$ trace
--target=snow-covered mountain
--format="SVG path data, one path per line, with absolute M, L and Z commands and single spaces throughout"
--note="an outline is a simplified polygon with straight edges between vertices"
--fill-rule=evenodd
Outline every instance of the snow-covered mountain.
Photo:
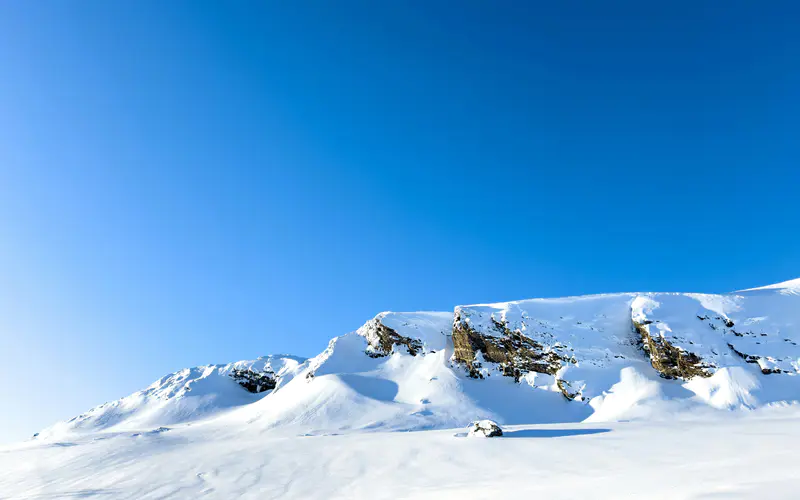
M 42 431 L 36 439 L 46 440 L 84 434 L 141 431 L 184 425 L 246 426 L 257 431 L 309 435 L 359 431 L 440 429 L 464 426 L 474 419 L 487 418 L 506 424 L 526 424 L 671 418 L 676 415 L 794 404 L 800 400 L 800 279 L 784 283 L 721 295 L 682 293 L 626 293 L 460 306 L 449 312 L 381 313 L 354 332 L 332 339 L 325 350 L 311 360 L 288 356 L 270 356 L 256 360 L 186 369 L 163 377 L 144 390 L 94 409 Z
M 796 451 L 800 443 L 800 349 L 800 282 L 796 281 L 720 295 L 673 293 L 627 293 L 459 306 L 448 312 L 381 313 L 354 332 L 332 339 L 320 354 L 310 359 L 276 356 L 182 370 L 158 380 L 148 388 L 48 428 L 33 439 L 0 449 L 0 498 L 118 498 L 122 499 L 227 498 L 491 498 L 512 497 L 583 498 L 796 498 Z M 468 422 L 487 418 L 502 424 L 503 438 L 463 440 Z
M 107 430 L 143 429 L 189 422 L 241 406 L 254 403 L 288 380 L 306 360 L 292 356 L 274 355 L 222 365 L 210 365 L 184 369 L 161 378 L 145 389 L 115 401 L 105 403 L 67 421 L 58 423 L 40 433 L 37 437 L 44 438 L 66 434 Z

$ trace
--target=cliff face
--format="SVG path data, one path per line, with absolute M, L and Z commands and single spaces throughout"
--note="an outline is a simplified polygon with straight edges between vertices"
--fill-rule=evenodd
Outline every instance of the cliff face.
M 519 330 L 510 330 L 506 323 L 491 318 L 491 332 L 483 333 L 471 327 L 465 312 L 458 309 L 455 314 L 452 335 L 454 350 L 453 360 L 466 366 L 470 378 L 483 378 L 482 363 L 477 358 L 478 352 L 483 361 L 497 364 L 499 370 L 503 375 L 512 377 L 518 382 L 523 374 L 533 372 L 555 375 L 564 363 L 570 361 L 564 355 L 526 336 Z
M 661 336 L 651 335 L 649 326 L 650 322 L 640 323 L 633 320 L 633 327 L 635 332 L 640 338 L 642 349 L 649 358 L 652 366 L 663 378 L 672 379 L 690 379 L 696 376 L 707 377 L 711 376 L 701 358 L 694 353 L 686 351 L 671 344 L 668 340 Z
M 559 390 L 567 399 L 587 401 L 605 391 L 598 379 L 627 365 L 645 362 L 662 379 L 687 381 L 712 377 L 718 370 L 741 366 L 741 362 L 757 365 L 763 375 L 798 373 L 800 356 L 797 339 L 800 335 L 800 295 L 794 292 L 752 291 L 725 295 L 685 294 L 619 294 L 559 299 L 543 299 L 455 308 L 452 333 L 453 361 L 464 368 L 468 377 L 481 379 L 496 373 L 521 381 L 530 373 L 552 376 L 550 388 Z
M 641 294 L 634 299 L 631 305 L 632 324 L 654 368 L 665 378 L 678 378 L 686 380 L 696 377 L 710 377 L 720 369 L 738 365 L 741 360 L 758 366 L 762 374 L 798 373 L 800 352 L 797 345 L 800 296 L 795 294 L 761 290 L 724 295 L 690 294 Z
M 421 340 L 400 335 L 393 329 L 383 324 L 378 317 L 366 323 L 358 332 L 367 339 L 366 354 L 371 357 L 383 357 L 391 355 L 396 347 L 404 348 L 409 355 L 416 356 L 424 348 Z
M 593 382 L 600 370 L 620 368 L 627 362 L 641 360 L 641 353 L 637 351 L 631 340 L 629 303 L 633 295 L 623 295 L 582 297 L 563 299 L 538 299 L 515 302 L 459 307 L 455 309 L 452 336 L 454 348 L 453 362 L 457 365 L 463 366 L 468 376 L 481 379 L 495 375 L 506 376 L 537 389 L 560 393 L 567 399 L 585 402 L 603 390 Z

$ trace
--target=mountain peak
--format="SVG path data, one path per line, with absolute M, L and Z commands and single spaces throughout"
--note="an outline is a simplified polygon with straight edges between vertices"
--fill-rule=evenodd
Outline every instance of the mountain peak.
M 742 292 L 764 290 L 787 289 L 791 290 L 795 290 L 800 289 L 800 277 L 795 279 L 786 281 L 774 284 L 753 288 L 742 290 Z

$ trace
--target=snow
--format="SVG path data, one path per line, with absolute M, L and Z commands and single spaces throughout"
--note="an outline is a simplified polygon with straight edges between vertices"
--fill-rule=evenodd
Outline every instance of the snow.
M 800 278 L 790 280 L 775 284 L 768 285 L 760 287 L 743 290 L 741 291 L 743 292 L 765 290 L 800 290 Z
M 260 371 L 270 370 L 278 377 L 279 385 L 288 381 L 305 360 L 292 356 L 277 355 L 222 365 L 210 365 L 181 370 L 160 379 L 143 390 L 121 399 L 98 406 L 66 422 L 61 422 L 41 432 L 39 437 L 43 438 L 106 430 L 127 430 L 170 425 L 205 418 L 240 406 L 252 404 L 269 393 L 252 394 L 242 389 L 229 375 L 235 369 L 254 369 Z
M 463 439 L 455 429 L 404 433 L 382 432 L 308 437 L 278 433 L 256 433 L 252 428 L 218 424 L 194 425 L 146 435 L 100 433 L 68 441 L 27 443 L 0 450 L 0 489 L 4 498 L 77 498 L 152 499 L 171 498 L 318 499 L 341 498 L 459 498 L 482 499 L 536 497 L 555 498 L 643 498 L 660 499 L 715 498 L 795 498 L 797 486 L 796 455 L 800 442 L 799 415 L 793 407 L 744 415 L 726 414 L 724 418 L 643 422 L 507 426 L 503 437 L 491 439 Z
M 457 306 L 452 312 L 381 313 L 356 331 L 332 339 L 325 350 L 311 359 L 281 356 L 187 369 L 165 376 L 146 389 L 50 427 L 28 442 L 0 449 L 0 498 L 17 497 L 234 498 L 437 497 L 493 498 L 537 493 L 556 498 L 645 496 L 649 498 L 758 497 L 766 488 L 777 499 L 793 492 L 793 448 L 800 443 L 800 296 L 782 285 L 724 294 L 628 293 Z M 502 335 L 499 323 L 526 336 L 565 361 L 556 374 L 526 373 L 517 382 L 481 358 L 483 379 L 474 379 L 453 359 L 453 321 L 464 321 L 484 336 Z M 708 376 L 667 380 L 652 367 L 634 325 L 678 350 L 698 355 Z M 236 368 L 275 373 L 276 389 L 252 395 L 229 376 Z M 504 437 L 488 440 L 458 440 L 468 423 L 491 419 L 504 427 Z M 417 343 L 413 352 L 403 344 L 386 353 L 380 343 L 386 328 Z M 577 394 L 572 402 L 562 395 L 562 386 Z
M 445 349 L 452 326 L 453 312 L 426 312 L 406 313 L 384 312 L 375 317 L 386 326 L 393 329 L 403 336 L 420 339 L 428 351 Z

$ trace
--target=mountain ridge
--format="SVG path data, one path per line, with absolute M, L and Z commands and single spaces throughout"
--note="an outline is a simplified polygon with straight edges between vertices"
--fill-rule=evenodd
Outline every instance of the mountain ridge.
M 304 433 L 435 429 L 461 426 L 480 417 L 515 424 L 620 420 L 634 418 L 666 418 L 683 412 L 749 409 L 800 402 L 800 348 L 800 296 L 790 292 L 800 279 L 724 294 L 634 292 L 537 299 L 457 306 L 450 312 L 381 312 L 354 332 L 333 338 L 320 354 L 308 359 L 282 355 L 181 370 L 166 376 L 144 390 L 94 408 L 66 422 L 61 422 L 38 433 L 38 440 L 92 432 L 124 432 L 214 422 L 224 425 L 252 424 L 265 431 Z

